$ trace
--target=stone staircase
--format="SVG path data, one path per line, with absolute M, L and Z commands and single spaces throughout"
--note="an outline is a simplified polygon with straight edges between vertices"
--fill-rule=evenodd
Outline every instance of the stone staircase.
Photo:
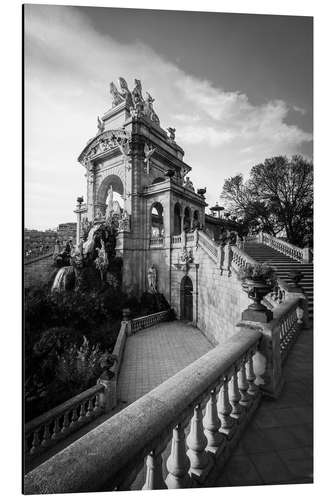
M 304 275 L 300 283 L 308 299 L 308 310 L 310 319 L 313 319 L 313 264 L 305 264 L 297 261 L 264 244 L 253 241 L 244 243 L 244 252 L 257 261 L 261 263 L 265 262 L 269 262 L 276 270 L 278 277 L 289 283 L 292 282 L 288 276 L 291 271 L 299 271 Z

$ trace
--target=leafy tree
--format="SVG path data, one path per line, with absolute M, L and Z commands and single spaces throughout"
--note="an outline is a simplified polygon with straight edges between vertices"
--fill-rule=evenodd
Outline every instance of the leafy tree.
M 297 154 L 290 159 L 283 156 L 274 157 L 266 160 L 262 163 L 251 168 L 249 180 L 244 181 L 242 174 L 226 179 L 221 196 L 229 211 L 238 216 L 243 218 L 244 224 L 247 228 L 259 227 L 264 231 L 274 236 L 283 231 L 290 243 L 300 246 L 311 244 L 312 236 L 313 204 L 313 164 Z

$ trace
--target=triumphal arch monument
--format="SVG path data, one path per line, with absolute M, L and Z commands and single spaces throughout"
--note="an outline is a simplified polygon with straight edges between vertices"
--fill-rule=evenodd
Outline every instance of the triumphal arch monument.
M 143 93 L 141 82 L 135 78 L 131 91 L 124 77 L 119 79 L 118 84 L 110 83 L 111 108 L 97 119 L 97 133 L 85 146 L 78 158 L 79 163 L 84 167 L 87 182 L 86 203 L 80 197 L 75 211 L 78 219 L 77 243 L 79 243 L 85 225 L 99 224 L 113 214 L 118 214 L 117 255 L 123 259 L 122 282 L 123 290 L 138 297 L 151 289 L 152 268 L 156 276 L 156 290 L 164 295 L 179 317 L 191 321 L 205 330 L 214 319 L 217 297 L 221 292 L 221 262 L 217 272 L 215 260 L 220 259 L 210 242 L 209 233 L 213 237 L 220 220 L 205 213 L 205 188 L 195 189 L 189 177 L 191 167 L 184 162 L 184 150 L 176 143 L 176 130 L 170 126 L 165 130 L 161 127 L 160 120 L 154 108 L 154 98 L 147 92 Z M 216 271 L 219 275 L 216 284 L 213 275 Z M 210 246 L 214 255 L 210 253 Z

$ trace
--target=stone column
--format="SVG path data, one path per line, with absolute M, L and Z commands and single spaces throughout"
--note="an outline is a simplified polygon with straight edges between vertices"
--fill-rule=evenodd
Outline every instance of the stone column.
M 78 197 L 77 200 L 77 206 L 75 211 L 74 211 L 77 215 L 77 219 L 76 238 L 76 245 L 78 245 L 80 241 L 81 231 L 81 206 L 83 202 L 83 197 Z

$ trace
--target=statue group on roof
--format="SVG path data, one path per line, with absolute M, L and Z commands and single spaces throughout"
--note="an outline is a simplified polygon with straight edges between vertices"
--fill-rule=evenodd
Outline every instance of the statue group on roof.
M 130 110 L 132 116 L 137 117 L 144 116 L 150 119 L 154 124 L 160 125 L 160 121 L 156 113 L 153 108 L 153 102 L 156 100 L 146 91 L 146 99 L 143 98 L 141 81 L 137 79 L 134 80 L 134 87 L 132 91 L 130 91 L 127 83 L 123 77 L 119 77 L 118 81 L 119 83 L 119 91 L 114 82 L 110 82 L 110 93 L 112 97 L 112 107 L 115 107 L 124 102 Z

